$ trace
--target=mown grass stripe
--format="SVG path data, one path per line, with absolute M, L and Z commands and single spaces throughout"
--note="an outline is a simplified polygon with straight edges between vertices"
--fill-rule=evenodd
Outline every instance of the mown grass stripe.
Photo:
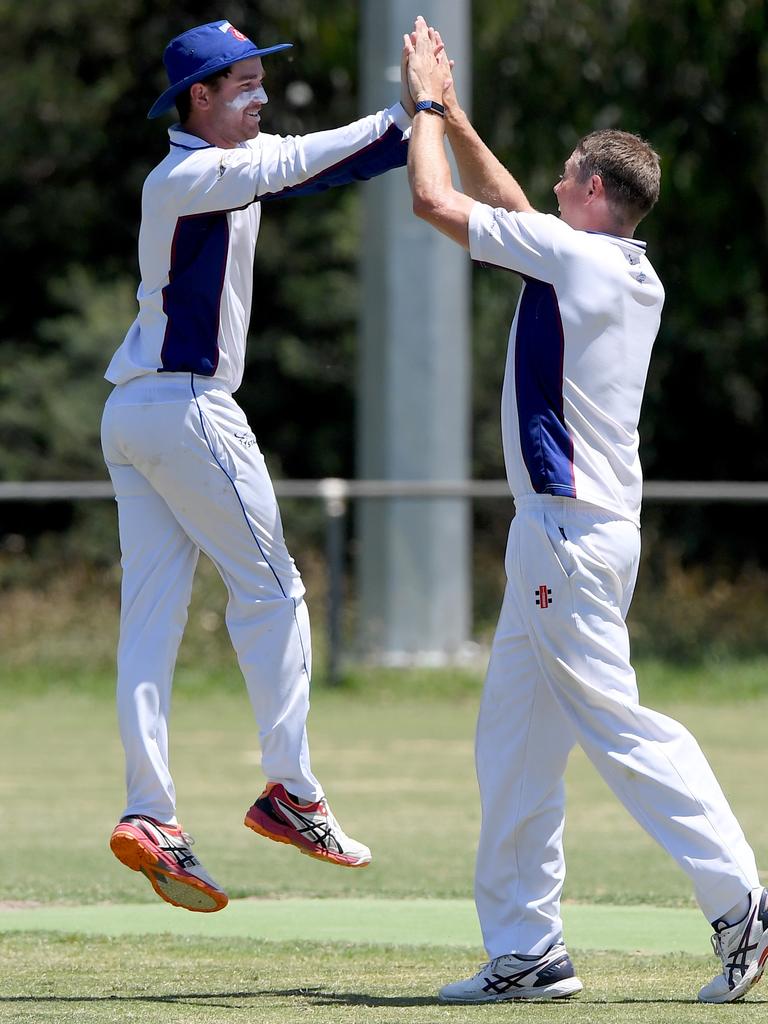
M 13 909 L 0 912 L 0 931 L 48 931 L 112 936 L 169 933 L 181 936 L 193 935 L 278 941 L 295 940 L 405 945 L 451 946 L 481 949 L 481 939 L 473 903 L 469 900 L 411 899 L 342 899 L 235 900 L 221 913 L 207 914 L 192 913 L 160 903 L 76 906 L 51 906 L 32 909 Z M 566 942 L 575 949 L 629 951 L 706 953 L 709 928 L 699 911 L 646 906 L 566 905 L 564 911 Z

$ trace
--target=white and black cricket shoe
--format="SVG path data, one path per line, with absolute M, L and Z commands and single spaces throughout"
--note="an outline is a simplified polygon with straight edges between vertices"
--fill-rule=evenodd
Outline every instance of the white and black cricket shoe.
M 699 991 L 699 1001 L 711 1003 L 725 1003 L 738 1001 L 761 979 L 768 961 L 768 889 L 756 888 L 749 893 L 750 907 L 744 919 L 729 927 L 725 921 L 714 922 L 715 932 L 711 938 L 714 951 L 720 957 L 723 967 L 723 971 Z
M 540 955 L 507 954 L 498 957 L 483 966 L 478 973 L 471 977 L 445 986 L 438 992 L 438 1000 L 443 1003 L 484 1003 L 508 1000 L 551 1000 L 571 997 L 583 989 L 583 985 L 576 975 L 572 963 L 563 943 L 556 943 Z
M 325 798 L 312 803 L 302 802 L 288 792 L 281 783 L 270 782 L 245 815 L 244 824 L 257 833 L 274 841 L 292 845 L 308 856 L 346 867 L 365 867 L 371 862 L 371 853 L 368 847 L 346 835 L 333 814 Z

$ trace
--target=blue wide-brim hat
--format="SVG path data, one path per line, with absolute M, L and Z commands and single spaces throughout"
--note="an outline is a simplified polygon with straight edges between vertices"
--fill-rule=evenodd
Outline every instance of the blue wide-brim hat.
M 176 97 L 191 85 L 236 62 L 290 48 L 293 44 L 283 43 L 264 48 L 259 47 L 225 20 L 206 24 L 189 30 L 172 39 L 164 51 L 163 60 L 171 84 L 159 97 L 149 111 L 147 118 L 155 118 L 173 107 Z

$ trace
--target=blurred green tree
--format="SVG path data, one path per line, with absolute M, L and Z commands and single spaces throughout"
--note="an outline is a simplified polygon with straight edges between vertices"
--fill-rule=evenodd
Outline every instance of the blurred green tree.
M 35 0 L 23 5 L 0 0 L 0 17 L 4 26 L 4 69 L 16 99 L 5 113 L 5 145 L 0 156 L 0 229 L 5 242 L 4 277 L 0 311 L 0 478 L 60 478 L 105 476 L 97 437 L 101 408 L 108 389 L 101 375 L 135 313 L 136 249 L 142 180 L 168 149 L 164 126 L 145 120 L 148 107 L 167 83 L 161 60 L 164 45 L 176 33 L 215 16 L 206 2 L 129 0 L 117 6 L 104 0 Z M 247 379 L 240 397 L 279 472 L 308 476 L 347 472 L 351 466 L 358 222 L 354 189 L 270 206 L 260 241 Z M 265 128 L 293 134 L 329 127 L 357 117 L 356 81 L 357 28 L 355 3 L 341 0 L 325 11 L 300 0 L 263 0 L 256 20 L 249 4 L 228 2 L 226 16 L 252 33 L 262 43 L 293 40 L 295 49 L 269 65 L 270 103 Z
M 595 0 L 474 0 L 474 117 L 481 133 L 524 185 L 539 208 L 555 212 L 551 186 L 578 136 L 596 127 L 621 126 L 647 136 L 663 154 L 663 199 L 641 231 L 667 286 L 668 302 L 651 372 L 642 426 L 645 473 L 653 478 L 768 478 L 766 435 L 768 267 L 765 251 L 768 81 L 768 17 L 764 0 L 685 0 L 663 5 Z M 4 242 L 4 287 L 0 299 L 0 477 L 103 475 L 97 439 L 103 368 L 131 318 L 141 182 L 166 149 L 163 127 L 144 116 L 165 82 L 160 55 L 170 36 L 213 15 L 209 4 L 193 0 L 45 0 L 0 0 L 4 72 L 14 98 L 4 111 L 4 146 L 0 155 L 0 228 Z M 276 471 L 296 477 L 351 473 L 357 291 L 358 189 L 345 189 L 310 198 L 269 204 L 257 253 L 257 279 L 247 376 L 240 397 Z M 265 129 L 294 134 L 341 123 L 357 115 L 358 5 L 350 0 L 323 6 L 303 0 L 261 0 L 257 7 L 233 0 L 222 13 L 266 43 L 291 39 L 295 49 L 271 61 Z M 507 331 L 517 292 L 510 276 L 475 271 L 475 472 L 481 476 L 499 476 L 498 397 Z
M 557 211 L 551 188 L 577 138 L 596 128 L 620 127 L 646 136 L 663 157 L 661 202 L 638 230 L 666 286 L 667 299 L 650 371 L 640 430 L 643 470 L 649 479 L 768 479 L 768 260 L 766 250 L 768 199 L 764 181 L 768 155 L 768 8 L 763 0 L 680 0 L 673 4 L 651 5 L 634 0 L 605 4 L 597 0 L 517 0 L 500 6 L 492 0 L 474 0 L 474 119 L 483 137 L 529 191 L 539 210 Z M 507 329 L 518 290 L 508 275 L 475 270 L 475 346 L 476 472 L 482 476 L 497 476 L 501 470 L 496 421 Z M 721 505 L 704 510 L 692 505 L 669 510 L 647 506 L 645 520 L 659 538 L 673 534 L 681 563 L 716 556 L 735 563 L 768 562 L 768 542 L 749 511 Z
M 652 5 L 626 0 L 608 5 L 596 0 L 524 0 L 500 5 L 491 0 L 475 0 L 475 119 L 482 136 L 529 190 L 539 209 L 557 211 L 551 187 L 578 137 L 599 127 L 622 127 L 647 137 L 662 155 L 662 195 L 659 204 L 639 230 L 667 288 L 667 302 L 652 365 L 641 428 L 643 463 L 648 477 L 691 479 L 767 479 L 768 473 L 766 398 L 768 389 L 768 260 L 765 255 L 768 199 L 764 182 L 768 153 L 768 8 L 762 0 L 679 0 L 674 4 Z M 501 374 L 504 329 L 515 295 L 503 304 L 498 293 L 509 288 L 508 276 L 476 273 L 476 330 L 485 359 L 476 364 L 476 392 L 484 388 L 484 373 Z M 478 449 L 479 469 L 497 471 L 498 463 L 486 463 L 489 447 Z M 486 335 L 503 338 L 492 360 Z

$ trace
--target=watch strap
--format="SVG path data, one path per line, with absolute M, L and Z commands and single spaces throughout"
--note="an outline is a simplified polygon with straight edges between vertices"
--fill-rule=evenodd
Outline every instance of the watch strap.
M 415 113 L 422 111 L 438 114 L 441 118 L 445 116 L 445 106 L 433 100 L 424 100 L 415 104 Z

